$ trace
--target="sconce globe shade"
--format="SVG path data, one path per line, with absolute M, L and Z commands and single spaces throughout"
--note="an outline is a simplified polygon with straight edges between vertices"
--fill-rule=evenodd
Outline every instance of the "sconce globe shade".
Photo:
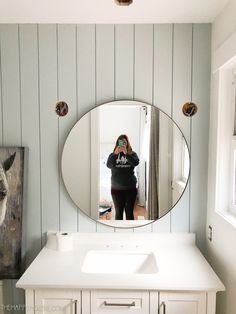
M 127 6 L 131 4 L 132 4 L 133 0 L 115 0 L 115 1 L 118 5 L 122 5 L 125 6 L 126 5 Z

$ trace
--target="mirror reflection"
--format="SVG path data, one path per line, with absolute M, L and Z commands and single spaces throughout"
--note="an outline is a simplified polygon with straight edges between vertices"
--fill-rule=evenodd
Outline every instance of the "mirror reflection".
M 116 101 L 96 107 L 81 118 L 72 129 L 65 143 L 62 156 L 62 175 L 67 191 L 76 205 L 90 217 L 104 223 L 117 226 L 118 220 L 120 228 L 125 221 L 132 222 L 132 227 L 145 224 L 160 218 L 166 214 L 178 201 L 183 193 L 187 183 L 189 172 L 189 154 L 185 139 L 179 128 L 170 117 L 152 105 L 134 101 Z

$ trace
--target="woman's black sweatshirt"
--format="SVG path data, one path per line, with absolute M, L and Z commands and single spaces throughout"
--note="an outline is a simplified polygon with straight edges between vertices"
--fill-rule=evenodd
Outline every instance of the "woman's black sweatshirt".
M 112 189 L 123 190 L 132 189 L 136 188 L 137 180 L 134 174 L 134 167 L 138 165 L 139 163 L 139 159 L 136 153 L 134 151 L 130 154 L 125 154 L 121 152 L 121 153 L 117 154 L 111 153 L 108 158 L 107 163 L 107 167 L 111 169 L 111 187 Z

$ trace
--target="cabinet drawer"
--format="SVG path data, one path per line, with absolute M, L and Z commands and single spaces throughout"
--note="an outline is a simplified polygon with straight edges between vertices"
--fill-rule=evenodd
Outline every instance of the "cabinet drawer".
M 110 313 L 115 314 L 125 313 L 126 314 L 130 313 L 135 314 L 145 314 L 149 313 L 149 293 L 144 291 L 107 291 L 109 290 L 99 291 L 96 290 L 91 292 L 91 314 L 98 314 L 96 313 L 102 314 L 102 313 L 106 314 Z
M 44 289 L 40 290 L 35 290 L 35 304 L 34 313 L 41 314 L 70 314 L 81 314 L 81 293 L 79 290 L 67 289 L 69 290 L 63 289 Z M 30 310 L 26 308 L 28 313 Z
M 164 313 L 179 314 L 206 314 L 207 303 L 206 302 L 206 293 L 202 292 L 195 292 L 197 293 L 191 292 L 160 292 L 159 296 L 160 308 L 160 314 Z

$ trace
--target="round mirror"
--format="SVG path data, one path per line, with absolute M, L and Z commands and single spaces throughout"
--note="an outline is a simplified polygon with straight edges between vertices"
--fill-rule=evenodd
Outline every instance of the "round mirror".
M 134 101 L 114 101 L 96 107 L 83 116 L 72 128 L 65 143 L 62 155 L 62 174 L 66 189 L 74 202 L 85 214 L 99 222 L 115 227 L 136 227 L 152 222 L 162 217 L 171 210 L 181 197 L 187 185 L 189 173 L 189 152 L 185 138 L 179 128 L 170 117 L 156 107 L 145 103 Z

